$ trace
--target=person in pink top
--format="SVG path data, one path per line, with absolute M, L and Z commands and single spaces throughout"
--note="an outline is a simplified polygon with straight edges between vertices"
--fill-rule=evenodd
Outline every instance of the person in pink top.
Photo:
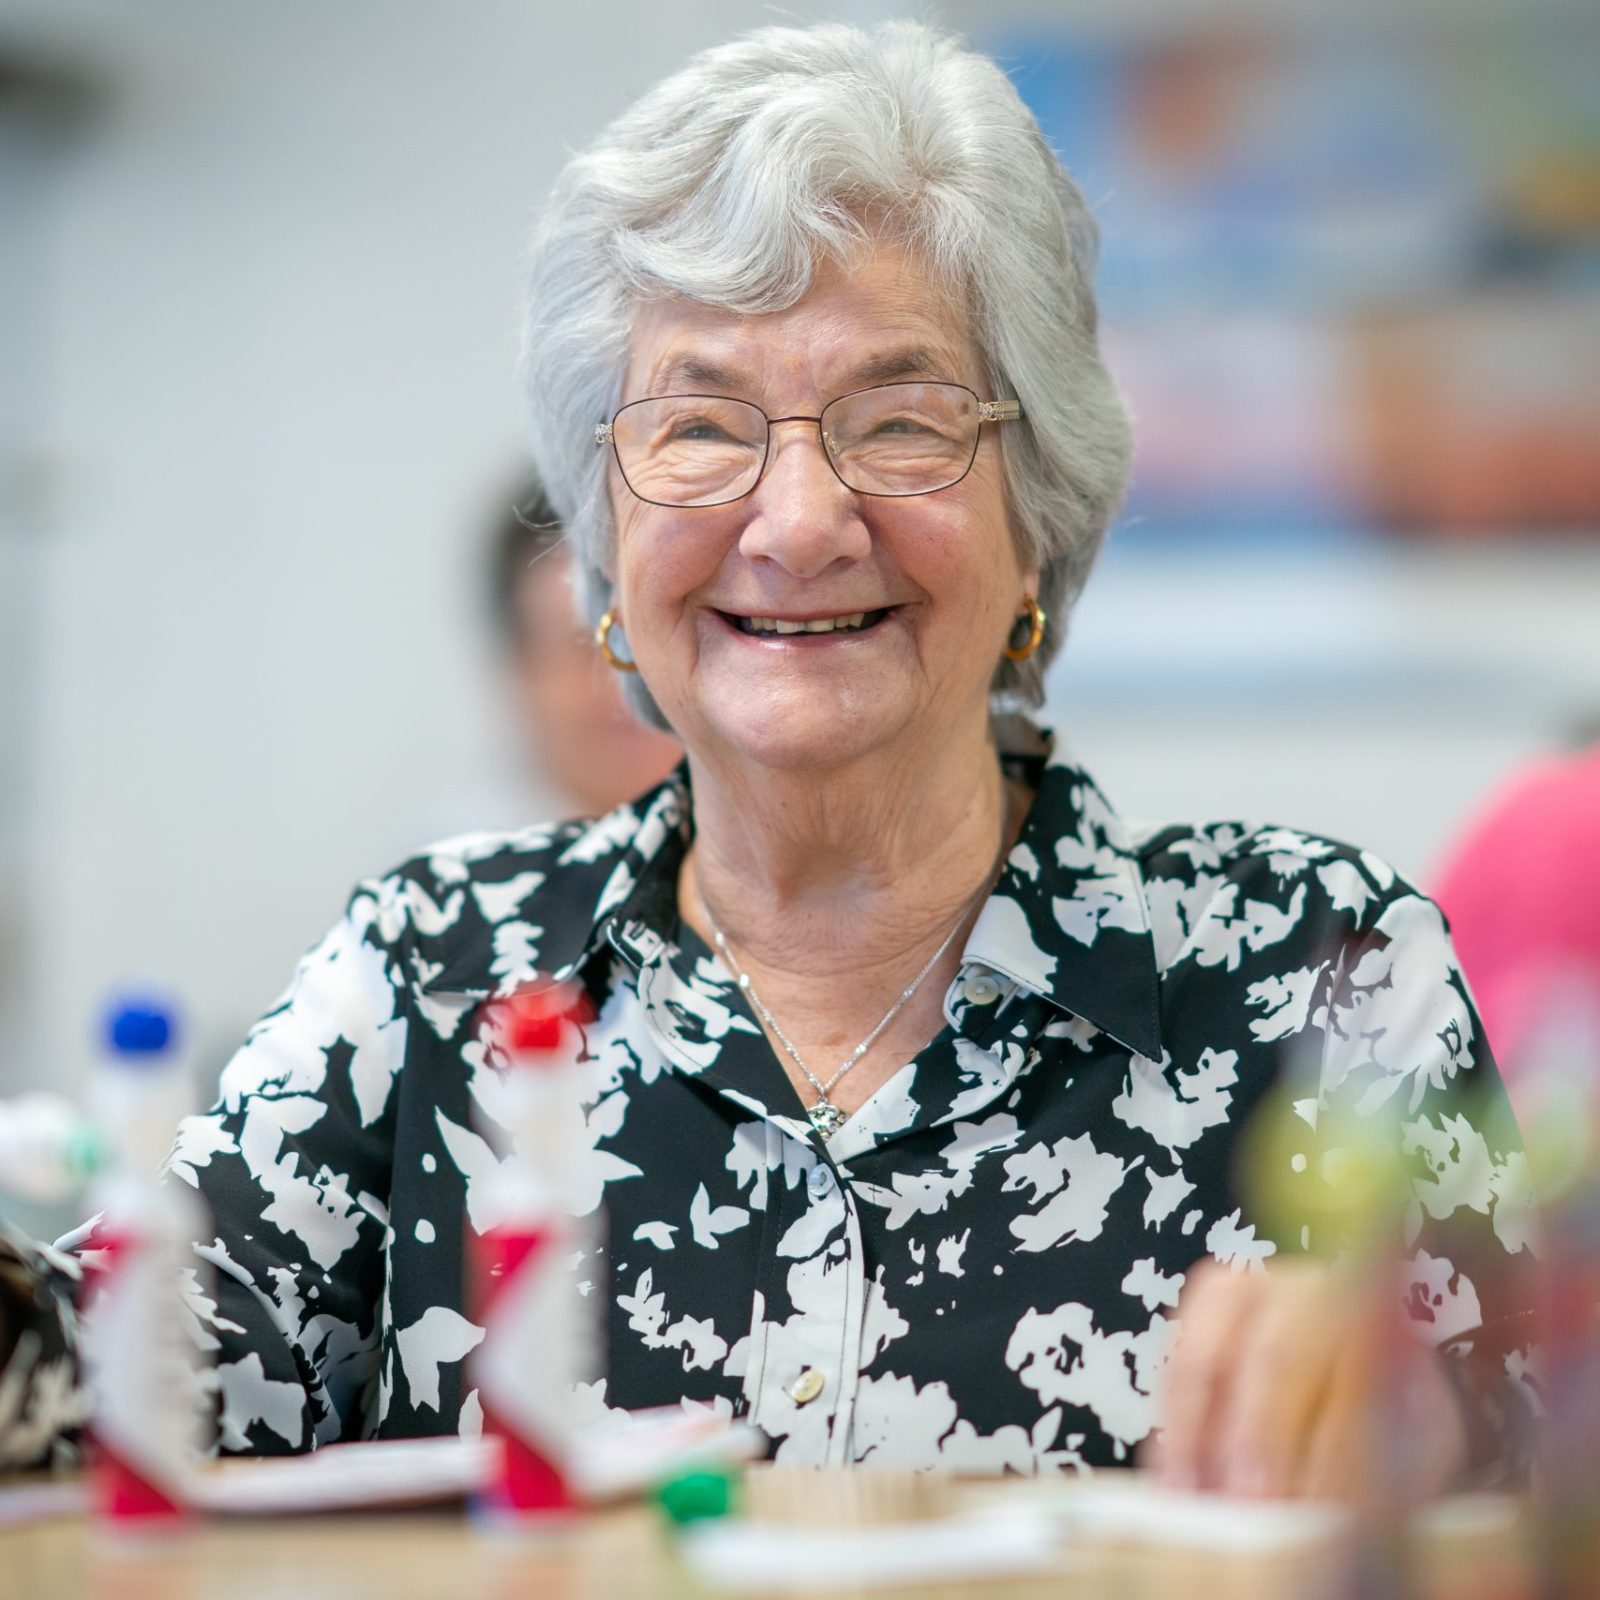
M 1432 888 L 1451 925 L 1458 955 L 1478 1003 L 1490 1044 L 1515 1099 L 1518 1078 L 1537 1067 L 1539 1040 L 1554 1007 L 1583 1007 L 1591 1021 L 1600 1017 L 1600 744 L 1583 751 L 1546 759 L 1515 774 L 1478 812 L 1450 850 Z

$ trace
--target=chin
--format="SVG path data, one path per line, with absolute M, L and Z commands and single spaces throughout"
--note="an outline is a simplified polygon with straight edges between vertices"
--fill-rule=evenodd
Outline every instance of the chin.
M 894 742 L 901 720 L 886 716 L 881 705 L 872 708 L 872 715 L 851 714 L 847 708 L 813 703 L 800 705 L 772 704 L 750 708 L 725 706 L 706 719 L 711 735 L 722 748 L 742 759 L 769 769 L 801 772 L 834 769 L 879 752 Z

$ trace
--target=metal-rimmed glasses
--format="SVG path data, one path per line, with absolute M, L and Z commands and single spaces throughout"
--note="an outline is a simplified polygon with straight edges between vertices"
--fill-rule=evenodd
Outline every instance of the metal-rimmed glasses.
M 676 394 L 631 401 L 594 429 L 596 445 L 610 444 L 626 486 L 643 502 L 672 507 L 708 507 L 731 503 L 754 491 L 772 454 L 772 429 L 780 423 L 801 422 L 816 424 L 826 458 L 838 479 L 853 492 L 892 498 L 925 494 L 952 486 L 967 475 L 975 459 L 982 423 L 1017 420 L 1023 414 L 1017 400 L 984 400 L 963 384 L 944 382 L 878 384 L 830 400 L 818 416 L 769 417 L 751 402 L 718 395 Z

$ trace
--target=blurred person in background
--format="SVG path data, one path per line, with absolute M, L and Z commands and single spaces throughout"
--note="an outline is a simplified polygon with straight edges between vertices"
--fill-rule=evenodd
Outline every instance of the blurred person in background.
M 1541 1052 L 1562 1050 L 1575 1041 L 1556 1036 L 1569 1031 L 1600 1042 L 1600 741 L 1540 760 L 1516 772 L 1482 804 L 1451 846 L 1436 876 L 1435 895 L 1450 925 L 1458 954 L 1514 1100 L 1526 1077 L 1541 1070 Z M 1595 1090 L 1600 1092 L 1600 1059 L 1594 1060 Z
M 606 668 L 595 646 L 593 627 L 582 622 L 574 587 L 574 571 L 563 528 L 541 487 L 534 481 L 496 529 L 490 554 L 490 603 L 505 662 L 518 739 L 529 776 L 539 787 L 555 789 L 555 815 L 598 817 L 658 784 L 681 758 L 683 749 L 670 735 L 643 722 L 624 703 L 615 674 Z
M 1411 1492 L 1422 1495 L 1516 1463 L 1527 1306 L 1511 1263 L 1526 1241 L 1515 1132 L 1436 906 L 1370 853 L 1280 827 L 1129 823 L 1031 711 L 1129 475 L 1128 422 L 1098 352 L 1094 221 L 1003 71 L 932 28 L 769 29 L 700 56 L 633 106 L 565 170 L 534 239 L 525 355 L 537 463 L 566 525 L 601 653 L 644 717 L 683 740 L 686 768 L 601 821 L 456 838 L 365 884 L 226 1071 L 218 1107 L 183 1123 L 171 1167 L 214 1211 L 224 1438 L 245 1453 L 475 1428 L 482 1412 L 461 1365 L 481 1333 L 463 1313 L 463 1233 L 486 1215 L 495 1162 L 471 1123 L 496 1101 L 495 1057 L 471 1022 L 483 999 L 559 975 L 587 990 L 592 1200 L 604 1213 L 605 1366 L 596 1408 L 680 1404 L 750 1417 L 788 1463 L 1036 1472 L 1123 1465 L 1160 1430 L 1162 1472 L 1181 1485 L 1261 1495 L 1351 1494 L 1368 1472 L 1370 1308 L 1343 1277 L 1304 1259 L 1324 1125 L 1351 1117 L 1409 1153 L 1408 1326 L 1399 1332 Z M 1240 1178 L 1241 1129 L 1284 1085 L 1287 1056 L 1310 1064 L 1274 1173 L 1294 1222 L 1275 1229 Z M 11 1385 L 35 1441 L 70 1411 L 72 1372 L 59 1365 Z M 72 1271 L 42 1252 L 31 1270 L 59 1292 L 70 1345 Z

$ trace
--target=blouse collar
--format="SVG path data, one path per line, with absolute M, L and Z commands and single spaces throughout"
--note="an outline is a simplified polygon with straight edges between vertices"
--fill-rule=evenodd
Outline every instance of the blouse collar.
M 964 962 L 983 965 L 1052 1001 L 1062 1011 L 1081 1017 L 1142 1056 L 1160 1060 L 1159 978 L 1143 882 L 1125 825 L 1088 773 L 1068 758 L 1055 736 L 1041 732 L 1048 752 L 1041 768 L 1030 774 L 1037 793 L 1020 837 L 965 946 Z
M 1095 1026 L 1141 1056 L 1161 1058 L 1158 973 L 1141 873 L 1124 824 L 1087 772 L 1069 759 L 1054 733 L 1032 723 L 1010 721 L 1003 730 L 1002 757 L 1036 792 L 1026 823 L 964 948 L 963 972 L 982 967 Z M 573 826 L 561 839 L 554 866 L 520 908 L 520 917 L 544 930 L 540 965 L 556 978 L 570 976 L 607 944 L 643 960 L 661 951 L 677 930 L 677 877 L 693 831 L 687 766 L 681 766 L 658 788 L 596 821 Z M 514 986 L 513 979 L 494 980 L 481 950 L 461 948 L 424 987 L 430 991 L 490 995 Z

